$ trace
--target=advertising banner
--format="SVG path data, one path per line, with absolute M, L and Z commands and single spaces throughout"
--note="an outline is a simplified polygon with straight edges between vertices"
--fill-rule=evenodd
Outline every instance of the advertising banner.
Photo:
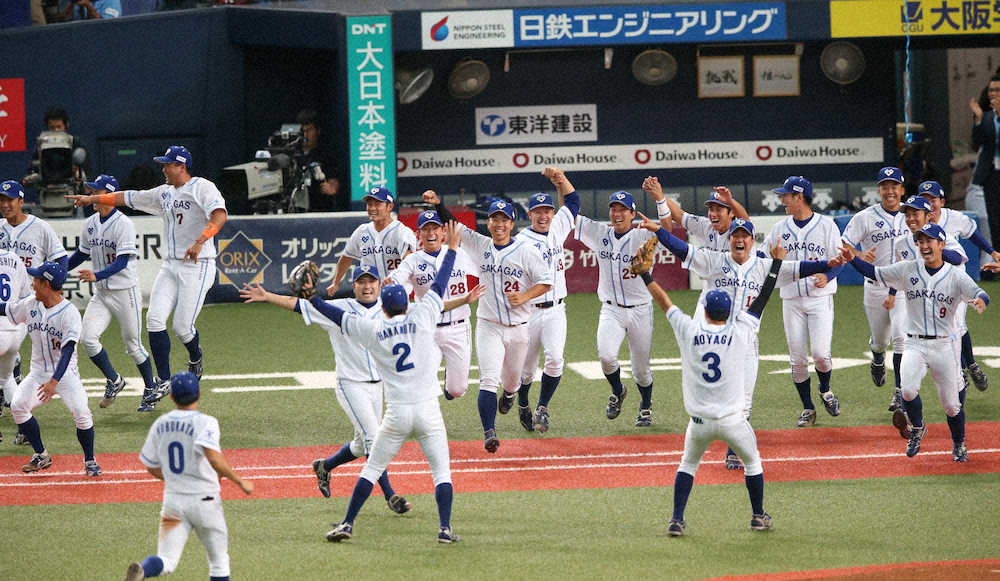
M 7 151 L 26 151 L 26 124 L 24 78 L 5 78 L 0 80 L 0 152 Z
M 1000 2 L 985 0 L 927 0 L 913 1 L 891 0 L 830 0 L 830 22 L 832 38 L 877 37 L 922 36 L 945 35 L 980 35 L 1000 33 Z
M 365 193 L 378 186 L 383 186 L 395 192 L 395 168 L 392 162 L 395 157 L 395 101 L 390 16 L 347 17 L 347 56 L 349 107 L 349 126 L 352 201 L 360 202 Z
M 508 107 L 477 107 L 475 111 L 475 123 L 476 145 L 501 145 L 515 143 L 582 142 L 594 142 L 598 140 L 597 104 L 530 106 Z

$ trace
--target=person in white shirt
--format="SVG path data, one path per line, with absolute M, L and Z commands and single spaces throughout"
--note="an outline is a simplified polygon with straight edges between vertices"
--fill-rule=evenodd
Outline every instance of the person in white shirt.
M 211 581 L 229 581 L 230 561 L 228 551 L 228 532 L 222 505 L 220 478 L 225 477 L 235 484 L 247 495 L 253 494 L 254 482 L 243 479 L 233 471 L 221 449 L 219 424 L 216 418 L 198 411 L 199 383 L 195 374 L 183 370 L 170 378 L 171 396 L 178 408 L 162 415 L 152 424 L 138 458 L 151 474 L 164 482 L 163 504 L 160 513 L 160 527 L 156 554 L 129 565 L 124 581 L 137 581 L 171 573 L 176 569 L 192 528 L 204 546 L 209 562 L 209 573 Z

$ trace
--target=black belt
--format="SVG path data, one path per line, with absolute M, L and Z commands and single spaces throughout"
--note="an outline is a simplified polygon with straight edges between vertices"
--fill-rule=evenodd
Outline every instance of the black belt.
M 534 305 L 536 308 L 545 309 L 550 308 L 556 305 L 563 303 L 565 299 L 561 298 L 555 301 L 548 301 L 537 303 Z
M 214 500 L 214 497 L 212 496 L 207 496 L 201 499 L 203 501 L 210 501 Z
M 906 337 L 927 340 L 946 339 L 949 337 L 945 336 L 923 335 L 917 335 L 908 333 Z
M 460 320 L 454 321 L 447 323 L 439 323 L 438 322 L 437 327 L 446 327 L 459 324 L 466 322 L 466 319 L 462 319 Z
M 610 305 L 614 305 L 623 308 L 629 309 L 634 308 L 642 305 L 623 305 L 610 301 L 605 301 L 606 304 Z

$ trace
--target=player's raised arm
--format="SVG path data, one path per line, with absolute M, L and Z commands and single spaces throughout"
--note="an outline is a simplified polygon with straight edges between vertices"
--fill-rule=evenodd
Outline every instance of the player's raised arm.
M 564 206 L 569 209 L 574 219 L 579 215 L 580 203 L 579 197 L 574 187 L 561 169 L 549 166 L 545 168 L 542 173 L 545 177 L 548 177 L 557 190 L 559 206 Z
M 665 313 L 670 310 L 673 304 L 665 290 L 657 283 L 652 278 L 650 274 L 647 272 L 640 275 L 647 286 L 647 288 L 653 300 L 661 309 Z
M 267 291 L 260 283 L 245 283 L 243 288 L 239 290 L 239 295 L 244 303 L 251 303 L 260 302 L 267 303 L 278 306 L 291 311 L 295 310 L 298 299 L 296 297 L 281 295 Z
M 671 228 L 671 221 L 678 221 L 681 217 L 673 217 L 673 208 L 663 191 L 658 179 L 653 176 L 648 176 L 644 181 L 642 185 L 643 190 L 654 199 L 657 210 L 658 219 L 662 227 L 669 231 Z
M 651 220 L 641 213 L 637 213 L 641 220 L 637 227 L 646 229 L 656 234 L 659 241 L 682 261 L 686 259 L 691 247 L 685 242 L 670 233 L 658 223 Z
M 451 311 L 464 305 L 470 305 L 475 302 L 485 294 L 486 285 L 482 284 L 478 284 L 466 294 L 460 297 L 450 299 L 444 302 L 443 312 Z
M 717 186 L 712 189 L 719 195 L 720 200 L 729 205 L 733 218 L 741 218 L 746 220 L 750 220 L 749 214 L 746 210 L 732 195 L 730 190 L 724 186 Z
M 79 207 L 88 206 L 95 203 L 112 206 L 120 206 L 125 204 L 123 191 L 100 194 L 84 195 L 79 195 L 71 194 L 64 197 L 73 202 L 74 207 Z
M 781 270 L 782 260 L 778 258 L 772 259 L 771 267 L 763 285 L 757 298 L 753 301 L 748 309 L 748 312 L 759 319 L 776 284 L 779 271 Z
M 448 220 L 446 228 L 445 242 L 448 248 L 441 265 L 430 288 L 434 292 L 443 298 L 445 295 L 452 269 L 457 255 L 456 250 L 459 246 L 461 242 L 461 230 L 463 227 L 455 220 Z

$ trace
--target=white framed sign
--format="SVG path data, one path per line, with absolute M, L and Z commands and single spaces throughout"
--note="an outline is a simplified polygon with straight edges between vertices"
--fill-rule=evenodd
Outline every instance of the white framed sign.
M 698 98 L 713 98 L 742 97 L 746 95 L 744 70 L 745 68 L 744 55 L 734 56 L 698 56 Z
M 800 96 L 800 57 L 796 55 L 757 55 L 753 57 L 754 97 Z

